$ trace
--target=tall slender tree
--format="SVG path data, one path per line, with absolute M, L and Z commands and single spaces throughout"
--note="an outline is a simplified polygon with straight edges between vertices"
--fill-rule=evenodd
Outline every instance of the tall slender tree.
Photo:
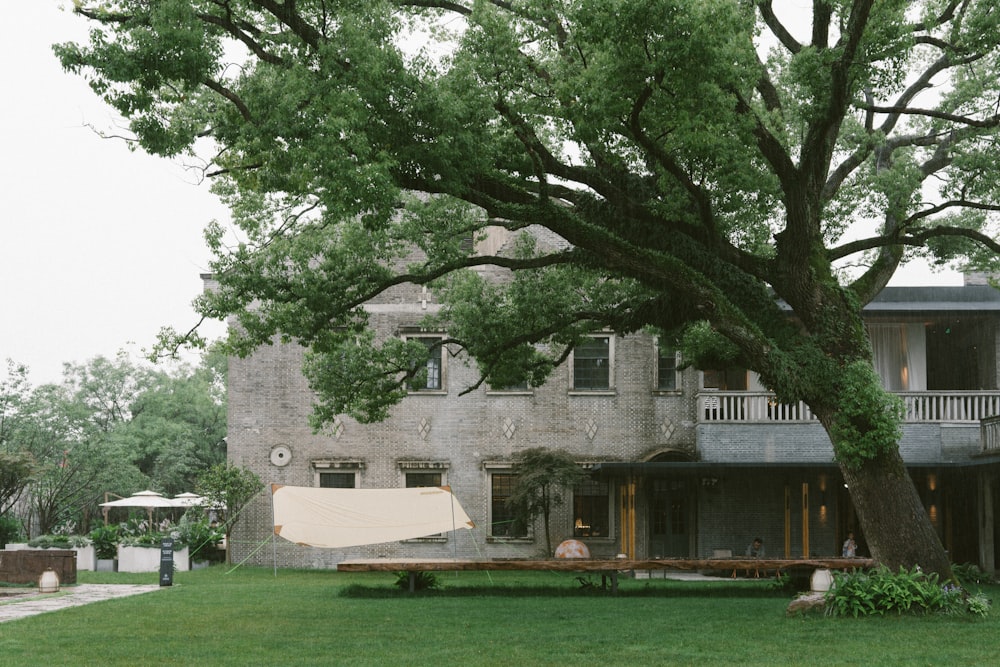
M 587 475 L 583 468 L 578 465 L 572 455 L 565 450 L 542 448 L 530 448 L 517 452 L 514 456 L 511 471 L 516 477 L 508 502 L 527 526 L 538 516 L 542 518 L 545 535 L 546 555 L 551 556 L 553 552 L 550 524 L 551 513 L 563 503 L 566 491 L 571 490 L 574 485 L 586 479 Z
M 406 282 L 437 288 L 453 343 L 474 356 L 486 381 L 501 383 L 518 376 L 539 383 L 585 332 L 606 326 L 625 333 L 645 326 L 680 334 L 686 357 L 701 367 L 736 363 L 756 372 L 781 401 L 805 401 L 828 433 L 874 556 L 892 568 L 917 564 L 947 576 L 950 566 L 899 455 L 900 411 L 875 374 L 860 311 L 902 264 L 916 257 L 995 270 L 1000 246 L 996 240 L 1000 14 L 991 0 L 817 0 L 787 16 L 768 0 L 521 0 L 377 0 L 359 3 L 330 0 L 111 0 L 75 8 L 95 26 L 89 44 L 57 47 L 65 68 L 88 76 L 94 89 L 127 118 L 138 147 L 172 157 L 210 137 L 219 149 L 209 169 L 243 236 L 230 246 L 220 226 L 209 229 L 219 287 L 199 301 L 205 316 L 238 318 L 229 347 L 242 355 L 281 336 L 312 348 L 306 372 L 317 394 L 320 422 L 342 412 L 377 420 L 405 393 L 405 375 L 419 349 L 369 335 L 365 302 Z M 516 252 L 495 254 L 465 240 L 526 230 L 547 243 L 521 242 Z M 509 272 L 507 283 L 490 286 L 464 270 L 486 265 Z M 401 211 L 407 190 L 434 195 L 411 199 Z

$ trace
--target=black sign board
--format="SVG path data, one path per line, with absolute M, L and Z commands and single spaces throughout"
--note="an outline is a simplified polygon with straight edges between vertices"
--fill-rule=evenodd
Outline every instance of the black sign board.
M 160 569 L 160 586 L 171 586 L 173 580 L 174 564 L 173 560 L 174 552 L 174 539 L 168 537 L 161 540 Z

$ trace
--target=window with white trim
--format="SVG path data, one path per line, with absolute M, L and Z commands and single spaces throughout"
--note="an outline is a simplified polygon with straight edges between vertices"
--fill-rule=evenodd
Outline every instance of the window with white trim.
M 445 469 L 431 469 L 424 467 L 409 467 L 414 464 L 406 464 L 400 463 L 405 488 L 441 487 L 446 485 Z M 447 535 L 443 533 L 437 533 L 406 541 L 421 542 L 441 542 L 447 540 Z
M 610 335 L 595 335 L 584 339 L 575 348 L 573 352 L 573 391 L 606 391 L 612 389 L 613 345 L 614 336 Z
M 681 387 L 680 382 L 680 373 L 679 369 L 680 361 L 680 354 L 678 350 L 672 346 L 662 344 L 657 340 L 657 370 L 656 387 L 658 391 L 679 391 Z
M 499 470 L 489 472 L 490 506 L 490 521 L 489 536 L 495 538 L 529 538 L 528 528 L 525 522 L 517 517 L 515 509 L 508 502 L 518 476 L 507 471 Z
M 606 481 L 592 480 L 587 479 L 573 486 L 573 536 L 579 538 L 610 537 L 610 502 L 609 486 Z
M 363 461 L 353 460 L 333 460 L 329 459 L 321 460 L 317 459 L 311 462 L 313 470 L 315 486 L 322 488 L 360 488 L 359 475 L 364 466 Z
M 418 472 L 405 472 L 405 488 L 415 488 L 438 487 L 443 486 L 443 474 L 439 471 L 422 471 Z
M 431 336 L 416 336 L 408 335 L 405 339 L 418 341 L 425 345 L 428 351 L 428 357 L 425 365 L 409 383 L 409 391 L 414 392 L 429 391 L 440 392 L 445 390 L 444 376 L 446 357 L 443 342 L 443 337 L 439 335 Z
M 318 472 L 318 486 L 321 488 L 356 488 L 357 482 L 356 478 L 357 476 L 355 472 Z

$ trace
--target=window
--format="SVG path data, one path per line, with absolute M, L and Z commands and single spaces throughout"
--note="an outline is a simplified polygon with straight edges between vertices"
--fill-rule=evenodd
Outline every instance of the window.
M 587 480 L 576 485 L 573 492 L 573 510 L 574 524 L 573 531 L 574 537 L 610 537 L 609 515 L 610 499 L 607 482 L 592 480 Z
M 438 487 L 442 486 L 442 474 L 439 472 L 407 472 L 405 475 L 405 488 L 412 488 Z
M 429 471 L 420 471 L 418 472 L 405 472 L 405 488 L 412 488 L 439 487 L 443 486 L 443 476 L 441 472 Z M 407 541 L 420 542 L 444 542 L 448 537 L 443 533 L 436 533 Z
M 409 387 L 410 391 L 442 391 L 444 387 L 443 381 L 444 359 L 444 348 L 441 337 L 412 337 L 411 339 L 421 342 L 427 347 L 429 355 L 424 369 L 411 380 Z
M 490 385 L 488 391 L 495 393 L 526 393 L 531 391 L 531 388 L 526 380 L 524 381 L 518 382 L 498 387 Z
M 733 367 L 723 370 L 705 370 L 703 373 L 703 382 L 702 386 L 707 389 L 716 389 L 726 391 L 746 391 L 748 387 L 747 369 Z
M 491 508 L 490 519 L 490 537 L 521 538 L 528 536 L 527 525 L 517 518 L 515 510 L 508 504 L 517 476 L 509 473 L 496 472 L 490 475 Z
M 679 358 L 679 353 L 675 348 L 662 346 L 658 344 L 657 347 L 658 354 L 657 375 L 657 390 L 662 391 L 676 391 L 680 389 L 678 364 Z
M 313 469 L 315 485 L 321 488 L 342 488 L 346 489 L 359 488 L 358 480 L 359 474 L 364 468 L 364 462 L 359 460 L 329 459 L 315 459 L 310 462 Z
M 352 472 L 319 472 L 319 488 L 356 488 L 356 473 Z
M 573 351 L 573 390 L 591 391 L 596 390 L 607 390 L 611 388 L 611 336 L 595 336 L 583 340 Z

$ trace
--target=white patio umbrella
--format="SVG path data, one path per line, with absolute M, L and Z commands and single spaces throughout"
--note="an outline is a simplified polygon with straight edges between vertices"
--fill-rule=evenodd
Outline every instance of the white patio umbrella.
M 194 493 L 186 492 L 174 496 L 173 500 L 181 507 L 188 507 L 200 505 L 204 502 L 204 498 Z
M 146 491 L 138 492 L 128 497 L 99 504 L 104 508 L 121 507 L 128 507 L 145 508 L 149 516 L 149 527 L 152 528 L 153 522 L 153 513 L 156 508 L 174 508 L 183 506 L 176 501 L 165 497 L 161 494 L 147 489 Z M 105 521 L 107 524 L 107 511 L 105 511 Z

